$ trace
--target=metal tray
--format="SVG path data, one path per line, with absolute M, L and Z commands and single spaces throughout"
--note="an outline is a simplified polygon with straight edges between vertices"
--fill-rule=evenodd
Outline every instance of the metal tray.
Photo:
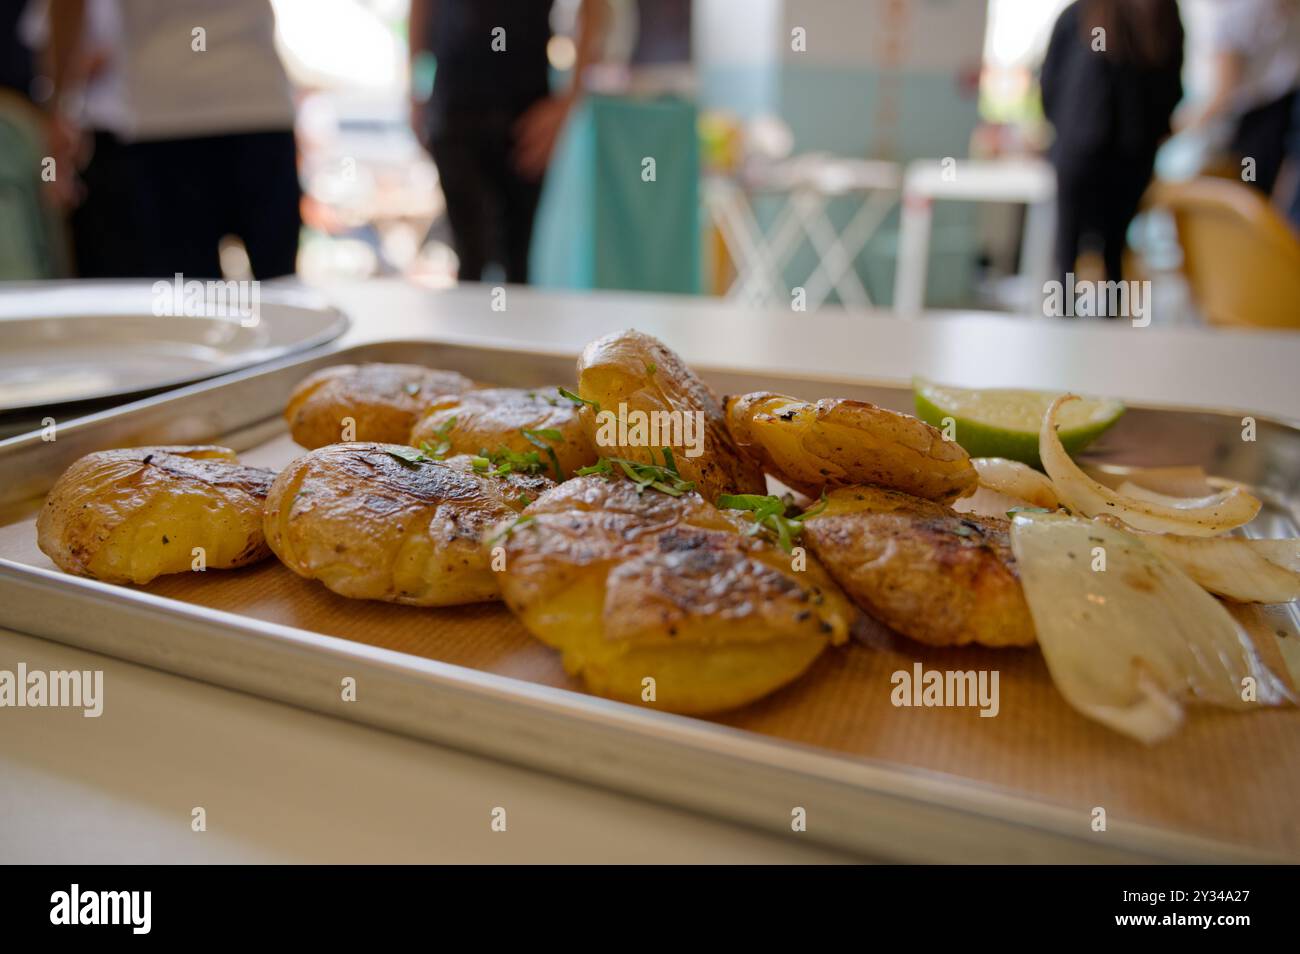
M 756 718 L 692 719 L 611 702 L 585 693 L 258 618 L 239 607 L 222 610 L 143 590 L 72 577 L 27 559 L 0 557 L 0 625 L 238 690 L 521 764 L 879 859 L 919 861 L 1069 862 L 1298 860 L 1300 839 L 1289 821 L 1289 838 L 1243 823 L 1245 835 L 1201 830 L 1183 820 L 1113 811 L 1106 833 L 1093 832 L 1085 809 L 1095 798 L 1047 798 L 1030 786 L 991 784 L 970 771 L 947 768 L 954 755 L 932 757 L 928 767 L 783 737 L 780 705 Z M 455 369 L 475 379 L 531 387 L 572 380 L 574 355 L 415 341 L 394 341 L 318 351 L 61 424 L 54 442 L 36 433 L 0 442 L 0 531 L 27 539 L 40 497 L 69 463 L 92 450 L 148 444 L 222 443 L 244 453 L 285 438 L 281 411 L 294 384 L 316 367 L 354 360 L 397 360 Z M 1187 785 L 1206 768 L 1229 775 L 1258 770 L 1249 789 L 1220 779 L 1215 812 L 1259 813 L 1251 797 L 1288 805 L 1300 774 L 1300 711 L 1243 716 L 1209 715 L 1168 754 L 1142 749 L 1079 718 L 1068 726 L 1084 747 L 1070 765 L 1083 779 L 1095 770 L 1107 795 L 1153 782 L 1134 766 L 1177 764 Z M 1241 441 L 1242 414 L 1133 406 L 1092 457 L 1108 463 L 1191 464 L 1259 488 L 1267 509 L 1249 530 L 1267 536 L 1300 534 L 1295 492 L 1300 483 L 1300 427 L 1259 417 L 1256 442 Z M 910 411 L 910 390 L 886 384 L 761 372 L 710 371 L 700 373 L 721 393 L 766 389 L 810 397 L 843 395 Z M 1059 742 L 1028 712 L 1016 732 L 1029 732 L 1050 776 Z M 1036 652 L 997 657 L 1042 682 Z M 356 703 L 342 702 L 338 688 L 344 674 L 366 687 Z M 1269 621 L 1293 638 L 1300 629 L 1292 606 Z M 941 738 L 948 722 L 929 732 L 918 723 L 918 747 Z M 794 834 L 790 822 L 795 806 L 807 811 L 807 831 Z M 1057 707 L 1047 721 L 1069 719 Z M 987 756 L 1005 757 L 995 742 Z M 397 613 L 440 613 L 392 607 Z M 854 699 L 841 700 L 851 716 Z

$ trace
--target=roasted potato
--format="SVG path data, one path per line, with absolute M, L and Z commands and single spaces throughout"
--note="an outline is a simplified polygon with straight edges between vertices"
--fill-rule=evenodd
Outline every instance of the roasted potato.
M 948 501 L 975 491 L 979 478 L 965 450 L 954 441 L 946 441 L 938 430 L 911 416 L 849 399 L 827 399 L 809 403 L 765 391 L 727 398 L 727 422 L 738 446 L 759 461 L 767 472 L 793 488 L 811 496 L 840 486 L 878 485 L 927 499 Z
M 766 493 L 766 483 L 759 465 L 740 452 L 727 428 L 720 400 L 673 351 L 651 336 L 631 330 L 603 337 L 587 345 L 578 361 L 578 395 L 600 407 L 584 406 L 581 415 L 599 455 L 617 457 L 650 464 L 663 464 L 661 449 L 669 446 L 682 478 L 695 483 L 695 489 L 711 504 L 722 493 Z
M 459 373 L 403 364 L 370 363 L 327 367 L 310 375 L 296 387 L 285 410 L 293 438 L 301 446 L 311 449 L 345 441 L 378 442 L 405 444 L 417 419 L 437 398 L 469 390 L 475 384 Z
M 452 465 L 428 459 L 411 447 L 378 443 L 346 443 L 320 448 L 294 461 L 276 478 L 264 505 L 264 526 L 268 544 L 281 561 L 300 576 L 321 581 L 327 588 L 343 596 L 425 606 L 440 606 L 487 601 L 498 598 L 497 578 L 479 544 L 480 532 L 527 504 L 517 486 L 506 480 L 477 473 L 459 461 Z
M 37 519 L 37 541 L 41 550 L 62 570 L 110 582 L 145 584 L 160 575 L 198 569 L 223 569 L 249 565 L 270 555 L 262 533 L 261 508 L 275 475 L 270 471 L 241 465 L 231 449 L 213 446 L 149 447 L 95 452 L 76 461 L 54 484 Z
M 824 511 L 805 520 L 801 540 L 850 597 L 870 615 L 910 638 L 935 646 L 983 645 L 992 647 L 1029 646 L 1037 641 L 1009 540 L 1008 520 L 960 514 L 938 503 L 879 488 L 863 486 L 830 491 Z
M 558 394 L 557 387 L 532 390 L 507 388 L 477 390 L 438 398 L 413 429 L 408 443 L 416 448 L 426 443 L 447 453 L 476 455 L 504 448 L 518 454 L 537 453 L 544 468 L 549 472 L 553 466 L 548 454 L 536 445 L 539 440 L 553 449 L 561 475 L 566 476 L 597 461 L 597 454 L 574 403 Z
M 743 534 L 731 520 L 692 491 L 676 498 L 650 489 L 640 492 L 631 480 L 593 476 L 577 477 L 547 492 L 515 520 L 503 523 L 484 542 L 485 552 L 505 557 L 500 586 L 507 604 L 539 639 L 562 652 L 565 669 L 582 677 L 593 692 L 612 698 L 682 713 L 709 713 L 737 707 L 762 697 L 799 676 L 828 645 L 844 642 L 859 616 L 842 592 L 812 559 L 803 570 L 794 570 L 791 557 L 766 540 Z

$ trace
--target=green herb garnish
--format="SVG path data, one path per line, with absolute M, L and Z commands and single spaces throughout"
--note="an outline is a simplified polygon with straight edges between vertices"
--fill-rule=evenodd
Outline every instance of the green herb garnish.
M 663 465 L 651 464 L 615 457 L 603 457 L 595 464 L 575 471 L 575 476 L 599 475 L 612 478 L 619 470 L 637 485 L 639 493 L 649 487 L 676 498 L 695 489 L 695 482 L 683 480 L 678 470 L 675 459 L 669 449 L 662 447 Z
M 399 447 L 385 447 L 385 453 L 397 460 L 405 467 L 413 469 L 418 468 L 421 464 L 434 462 L 431 458 L 425 455 L 422 451 L 418 451 L 413 448 Z
M 503 476 L 510 473 L 534 475 L 541 474 L 547 469 L 547 465 L 536 451 L 521 452 L 515 451 L 503 445 L 499 445 L 495 450 L 480 449 L 480 454 L 472 459 L 473 468 L 482 473 L 487 473 L 492 476 Z
M 432 444 L 427 441 L 422 441 L 420 448 L 423 453 L 434 459 L 442 459 L 451 450 L 450 434 L 456 423 L 457 417 L 453 416 L 433 431 L 437 442 Z
M 562 387 L 558 387 L 557 391 L 560 396 L 579 406 L 583 405 L 587 405 L 591 407 L 595 413 L 599 413 L 601 409 L 599 402 L 582 398 L 577 394 Z
M 785 553 L 792 552 L 794 543 L 803 531 L 803 521 L 822 512 L 828 504 L 824 495 L 816 505 L 801 513 L 792 513 L 795 509 L 788 499 L 770 495 L 744 494 L 723 494 L 718 497 L 718 508 L 752 512 L 754 516 L 750 526 L 746 531 L 747 535 L 753 536 L 766 531 L 772 536 Z
M 551 428 L 544 428 L 535 430 L 521 429 L 520 433 L 528 441 L 546 452 L 554 469 L 557 482 L 563 482 L 565 478 L 558 459 L 554 449 L 548 441 L 563 441 L 563 435 L 559 430 Z

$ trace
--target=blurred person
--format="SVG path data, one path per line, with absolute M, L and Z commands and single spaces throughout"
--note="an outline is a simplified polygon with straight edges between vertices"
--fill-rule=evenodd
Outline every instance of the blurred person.
M 1184 34 L 1176 0 L 1077 0 L 1062 12 L 1054 27 L 1040 77 L 1044 111 L 1056 131 L 1048 153 L 1058 181 L 1056 264 L 1060 277 L 1072 271 L 1082 250 L 1100 251 L 1108 281 L 1121 281 L 1127 230 L 1152 175 L 1158 145 L 1171 133 L 1170 118 L 1181 97 Z
M 568 88 L 553 96 L 550 91 L 548 51 L 552 0 L 412 0 L 408 28 L 414 75 L 420 60 L 432 54 L 436 66 L 432 91 L 427 102 L 412 101 L 412 126 L 437 166 L 462 281 L 479 281 L 489 261 L 501 264 L 507 283 L 527 283 L 529 250 L 542 179 L 562 127 L 581 92 L 584 71 L 596 58 L 607 16 L 604 0 L 582 0 L 578 11 L 574 63 Z
M 1203 101 L 1189 105 L 1175 120 L 1180 131 L 1207 130 L 1224 123 L 1230 131 L 1227 146 L 1235 161 L 1254 159 L 1255 176 L 1244 180 L 1268 195 L 1273 191 L 1286 151 L 1300 80 L 1300 0 L 1213 0 L 1205 5 L 1207 35 L 1213 47 L 1213 88 Z
M 34 56 L 21 33 L 27 6 L 23 0 L 4 0 L 0 5 L 0 87 L 12 90 L 29 99 L 33 99 L 33 82 L 36 76 Z
M 293 122 L 294 110 L 288 79 L 274 47 L 275 19 L 269 0 L 97 0 L 108 8 L 91 12 L 111 24 L 97 50 L 88 26 L 87 0 L 50 0 L 50 60 L 56 108 L 63 111 L 62 121 L 77 124 L 89 117 L 96 133 L 94 150 L 111 148 L 114 160 L 97 174 L 94 154 L 86 171 L 86 188 L 118 200 L 85 219 L 77 245 L 122 246 L 108 263 L 102 255 L 89 267 L 156 277 L 178 274 L 198 279 L 221 278 L 219 242 L 230 234 L 243 241 L 254 277 L 268 279 L 294 273 L 301 222 Z M 87 79 L 89 114 L 63 108 Z M 80 67 L 102 58 L 112 72 L 111 78 Z M 106 230 L 95 244 L 86 238 L 86 229 Z M 129 204 L 130 219 L 119 215 L 124 202 Z

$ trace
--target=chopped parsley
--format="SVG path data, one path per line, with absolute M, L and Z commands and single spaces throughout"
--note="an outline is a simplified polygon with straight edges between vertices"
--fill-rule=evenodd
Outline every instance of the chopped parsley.
M 752 536 L 766 531 L 786 553 L 792 552 L 794 543 L 803 531 L 803 521 L 822 512 L 828 504 L 824 495 L 816 505 L 799 514 L 789 499 L 770 495 L 744 494 L 723 494 L 718 497 L 718 506 L 723 509 L 747 511 L 755 515 L 746 533 Z
M 682 479 L 670 448 L 661 448 L 664 465 L 650 464 L 614 457 L 602 458 L 597 464 L 577 470 L 576 475 L 583 476 L 596 474 L 611 477 L 620 472 L 636 484 L 640 493 L 648 487 L 677 498 L 695 489 L 695 483 Z
M 432 444 L 427 441 L 422 441 L 420 447 L 421 451 L 430 458 L 439 459 L 444 458 L 451 449 L 450 434 L 457 421 L 457 417 L 453 416 L 433 431 L 437 442 Z
M 418 468 L 421 464 L 434 462 L 433 458 L 426 456 L 423 450 L 419 451 L 411 448 L 392 446 L 385 449 L 385 453 L 398 461 L 405 467 L 412 469 Z
M 577 394 L 563 387 L 558 387 L 557 391 L 560 396 L 568 400 L 579 407 L 583 405 L 590 406 L 595 413 L 599 413 L 601 409 L 601 405 L 596 401 L 584 399 Z
M 545 451 L 553 467 L 557 482 L 563 482 L 565 477 L 554 449 L 549 442 L 563 441 L 563 435 L 559 430 L 551 428 L 545 428 L 536 430 L 524 429 L 520 430 L 521 435 L 535 446 Z

